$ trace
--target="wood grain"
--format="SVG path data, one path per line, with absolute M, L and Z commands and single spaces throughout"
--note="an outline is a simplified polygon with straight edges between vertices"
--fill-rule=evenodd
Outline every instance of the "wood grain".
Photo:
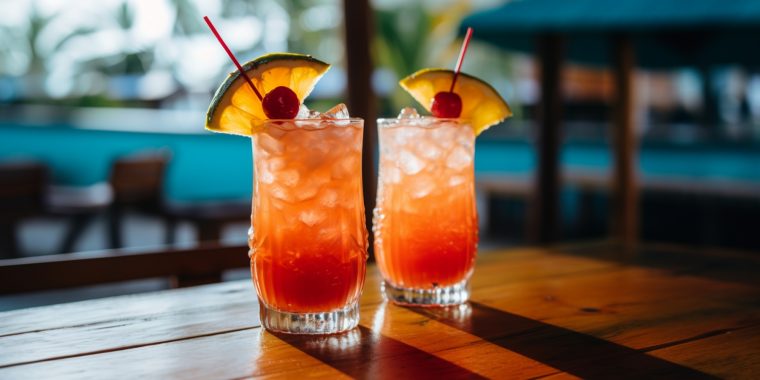
M 538 130 L 536 138 L 537 162 L 537 171 L 534 179 L 533 194 L 530 205 L 529 226 L 528 236 L 531 241 L 537 243 L 548 243 L 556 241 L 559 237 L 560 219 L 560 179 L 561 175 L 560 156 L 562 114 L 563 106 L 563 97 L 561 89 L 564 48 L 565 41 L 559 34 L 548 34 L 538 37 L 537 44 L 537 50 L 540 57 L 541 93 Z
M 259 328 L 258 307 L 250 281 L 242 281 L 0 313 L 0 378 L 100 378 L 118 376 L 162 378 L 247 378 L 254 377 L 397 378 L 401 377 L 500 378 L 580 377 L 590 378 L 666 376 L 680 378 L 756 378 L 760 372 L 760 293 L 757 283 L 724 280 L 721 276 L 706 275 L 708 269 L 684 272 L 670 260 L 645 260 L 642 266 L 606 245 L 590 245 L 579 248 L 522 249 L 485 253 L 479 256 L 473 281 L 473 301 L 464 306 L 444 309 L 405 308 L 384 302 L 379 292 L 379 273 L 371 264 L 362 301 L 360 327 L 346 334 L 321 337 L 274 335 Z M 736 273 L 757 272 L 757 260 L 742 260 L 730 253 L 715 271 L 727 271 L 738 262 Z M 707 260 L 701 255 L 693 255 L 694 262 Z M 668 251 L 656 250 L 662 256 L 672 255 Z M 599 257 L 606 246 L 608 256 Z
M 635 245 L 638 238 L 639 222 L 639 193 L 637 175 L 638 139 L 636 130 L 635 87 L 635 72 L 636 58 L 634 44 L 631 36 L 627 35 L 614 36 L 611 42 L 614 66 L 613 73 L 616 94 L 613 104 L 612 130 L 613 154 L 612 197 L 613 201 L 610 220 L 612 235 L 628 247 Z
M 214 243 L 191 248 L 177 249 L 162 249 L 150 251 L 116 250 L 31 257 L 0 261 L 0 294 L 4 294 L 90 285 L 155 277 L 166 277 L 173 276 L 179 279 L 211 279 L 218 278 L 224 270 L 248 267 L 247 246 L 224 246 Z

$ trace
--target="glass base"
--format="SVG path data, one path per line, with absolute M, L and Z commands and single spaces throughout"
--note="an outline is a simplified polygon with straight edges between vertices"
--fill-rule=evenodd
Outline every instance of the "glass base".
M 270 331 L 293 334 L 331 334 L 338 333 L 350 330 L 357 326 L 359 321 L 359 305 L 357 301 L 343 309 L 329 312 L 307 313 L 293 313 L 275 310 L 268 307 L 260 301 L 260 318 L 263 327 Z
M 384 280 L 381 286 L 385 298 L 397 304 L 409 306 L 442 306 L 457 305 L 465 303 L 469 299 L 470 291 L 469 279 L 450 286 L 431 289 L 414 289 L 397 287 Z

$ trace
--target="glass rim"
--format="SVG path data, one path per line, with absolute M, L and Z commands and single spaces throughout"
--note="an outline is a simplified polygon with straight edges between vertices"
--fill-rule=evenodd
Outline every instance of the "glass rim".
M 257 121 L 257 123 L 278 122 L 315 122 L 334 121 L 353 122 L 364 121 L 364 118 L 354 117 L 350 117 L 348 118 L 306 118 L 284 119 L 264 119 Z
M 422 116 L 424 117 L 410 119 L 388 118 L 377 118 L 377 124 L 379 128 L 393 128 L 398 127 L 403 123 L 404 126 L 411 126 L 425 128 L 435 128 L 440 126 L 440 123 L 445 123 L 470 124 L 472 119 L 460 118 L 439 118 L 431 116 Z M 412 121 L 411 124 L 407 122 Z
M 364 119 L 360 118 L 324 119 L 273 119 L 257 120 L 252 122 L 251 127 L 252 131 L 263 131 L 272 128 L 287 131 L 315 131 L 336 128 L 357 128 L 364 129 Z

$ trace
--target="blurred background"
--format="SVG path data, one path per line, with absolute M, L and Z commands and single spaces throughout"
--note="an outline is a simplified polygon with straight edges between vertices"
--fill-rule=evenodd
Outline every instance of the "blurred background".
M 757 57 L 732 53 L 751 51 L 745 31 L 760 27 L 745 5 L 744 18 L 731 25 L 727 14 L 720 15 L 732 33 L 723 33 L 722 24 L 697 20 L 689 30 L 682 19 L 657 19 L 628 30 L 624 21 L 576 27 L 559 20 L 558 28 L 548 24 L 560 14 L 548 0 L 517 1 L 547 14 L 510 23 L 501 18 L 531 14 L 529 10 L 511 12 L 507 2 L 491 0 L 407 1 L 245 0 L 18 0 L 0 2 L 0 197 L 0 258 L 14 258 L 119 248 L 138 249 L 170 245 L 191 247 L 203 240 L 245 245 L 252 173 L 249 140 L 227 135 L 211 135 L 203 130 L 204 112 L 217 85 L 234 68 L 204 24 L 201 16 L 208 14 L 241 61 L 271 52 L 286 51 L 310 54 L 334 65 L 306 102 L 311 109 L 323 110 L 348 99 L 349 108 L 370 119 L 395 116 L 402 107 L 417 104 L 397 85 L 398 79 L 424 67 L 454 67 L 463 28 L 474 25 L 475 35 L 462 69 L 489 82 L 511 104 L 516 116 L 478 137 L 476 166 L 482 247 L 606 239 L 614 235 L 615 185 L 635 185 L 635 238 L 640 240 L 757 251 L 760 247 L 760 75 Z M 662 42 L 657 49 L 639 50 L 630 73 L 631 95 L 631 173 L 619 175 L 614 128 L 619 79 L 614 69 L 615 35 L 632 32 L 634 48 Z M 560 108 L 542 108 L 543 79 L 555 62 Z M 554 166 L 540 163 L 552 155 L 545 145 L 547 115 L 561 108 L 560 123 L 548 129 L 557 140 Z M 534 191 L 538 178 L 557 178 L 556 202 L 536 200 Z M 27 298 L 0 297 L 0 308 L 24 307 L 40 302 Z M 349 88 L 366 70 L 370 89 L 364 97 Z M 531 231 L 530 222 L 557 224 L 549 238 Z M 549 204 L 555 217 L 534 220 L 531 210 Z M 363 26 L 368 28 L 366 42 L 351 41 L 350 36 Z M 350 56 L 362 56 L 355 46 L 366 46 L 371 65 Z M 589 1 L 566 2 L 569 14 Z M 542 34 L 548 31 L 557 43 L 540 44 Z M 134 286 L 130 291 L 166 286 L 153 283 Z M 713 34 L 722 49 L 699 50 L 713 43 Z

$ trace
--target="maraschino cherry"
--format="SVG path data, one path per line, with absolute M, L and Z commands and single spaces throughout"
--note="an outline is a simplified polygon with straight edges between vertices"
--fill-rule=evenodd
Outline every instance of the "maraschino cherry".
M 292 90 L 285 86 L 278 86 L 262 97 L 261 94 L 250 79 L 243 68 L 222 38 L 208 17 L 204 15 L 204 20 L 235 65 L 252 90 L 262 103 L 263 110 L 266 116 L 271 119 L 292 119 L 296 117 L 300 106 L 300 102 L 296 94 Z
M 292 90 L 285 86 L 278 86 L 266 94 L 262 100 L 262 107 L 267 117 L 271 119 L 294 119 L 299 112 L 300 102 L 296 94 Z
M 435 117 L 442 118 L 457 118 L 460 116 L 462 109 L 462 101 L 459 95 L 453 92 L 442 92 L 435 94 L 431 108 L 431 112 Z
M 460 96 L 453 91 L 457 79 L 459 74 L 464 57 L 466 53 L 469 42 L 472 35 L 472 28 L 468 27 L 466 34 L 458 60 L 452 81 L 449 91 L 443 91 L 439 92 L 434 96 L 432 105 L 431 106 L 431 112 L 435 117 L 442 118 L 457 118 L 461 115 L 462 107 L 462 101 Z

